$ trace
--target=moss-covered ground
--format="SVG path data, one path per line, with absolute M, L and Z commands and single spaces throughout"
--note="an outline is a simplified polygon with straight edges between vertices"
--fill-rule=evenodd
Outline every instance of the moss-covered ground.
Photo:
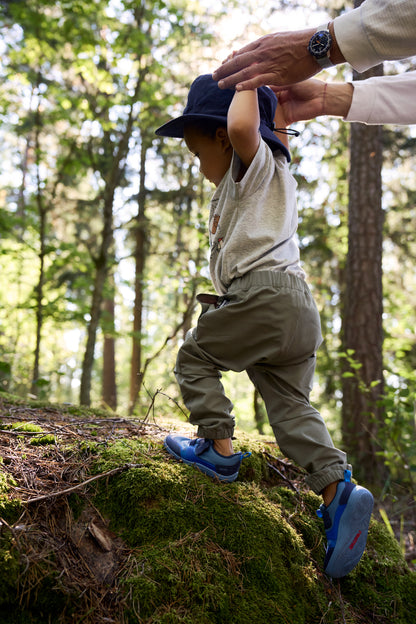
M 325 541 L 323 527 L 315 512 L 321 501 L 304 486 L 301 473 L 282 458 L 274 445 L 240 433 L 234 447 L 253 454 L 244 461 L 237 482 L 223 485 L 168 456 L 161 445 L 164 431 L 135 424 L 111 426 L 112 435 L 55 435 L 54 444 L 30 445 L 31 436 L 52 436 L 49 415 L 43 417 L 36 420 L 42 426 L 16 441 L 16 426 L 7 451 L 7 419 L 3 418 L 3 464 L 0 476 L 0 624 L 47 624 L 51 623 L 184 624 L 410 624 L 416 621 L 416 573 L 408 568 L 400 548 L 383 523 L 372 520 L 366 552 L 357 568 L 347 578 L 333 582 L 322 573 Z M 60 425 L 74 433 L 80 426 L 60 412 Z M 23 463 L 32 454 L 31 462 L 21 471 L 14 470 L 18 450 Z M 83 423 L 91 429 L 91 414 Z M 67 491 L 56 497 L 56 490 Z

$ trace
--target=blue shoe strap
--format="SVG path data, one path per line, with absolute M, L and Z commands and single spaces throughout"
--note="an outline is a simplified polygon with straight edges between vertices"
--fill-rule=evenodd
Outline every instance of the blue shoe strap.
M 344 472 L 344 481 L 339 483 L 337 487 L 337 491 L 335 496 L 333 500 L 327 508 L 323 503 L 316 512 L 317 516 L 323 519 L 324 523 L 325 529 L 331 527 L 333 521 L 330 515 L 327 510 L 332 503 L 336 500 L 337 507 L 343 510 L 348 501 L 349 498 L 352 491 L 355 487 L 355 485 L 351 483 L 351 477 L 352 475 L 351 470 L 347 469 Z M 343 488 L 340 490 L 340 486 Z
M 197 456 L 201 455 L 204 451 L 209 450 L 209 449 L 212 445 L 212 440 L 208 439 L 200 438 L 195 438 L 197 439 L 194 439 L 190 442 L 190 446 L 194 446 L 194 452 L 196 456 Z

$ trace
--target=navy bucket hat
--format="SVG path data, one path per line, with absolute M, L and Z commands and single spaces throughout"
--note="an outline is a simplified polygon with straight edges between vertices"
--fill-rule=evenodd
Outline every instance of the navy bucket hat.
M 156 130 L 156 134 L 160 136 L 179 138 L 183 138 L 185 121 L 207 119 L 216 120 L 226 126 L 227 122 L 227 113 L 234 94 L 234 90 L 228 89 L 220 89 L 209 73 L 198 77 L 191 85 L 186 106 L 182 115 L 164 124 Z M 260 123 L 259 130 L 261 135 L 272 151 L 279 150 L 285 155 L 290 162 L 290 155 L 288 149 L 277 137 L 273 131 L 274 125 L 273 121 L 277 104 L 276 94 L 269 88 L 264 86 L 257 89 L 260 115 Z

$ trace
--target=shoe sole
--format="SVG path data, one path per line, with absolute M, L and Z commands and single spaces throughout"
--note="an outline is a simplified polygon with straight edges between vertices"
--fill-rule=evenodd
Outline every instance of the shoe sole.
M 346 507 L 339 521 L 338 534 L 335 546 L 324 573 L 333 578 L 341 578 L 345 576 L 357 565 L 361 558 L 366 546 L 369 525 L 374 502 L 372 494 L 364 488 L 357 486 L 351 493 Z
M 198 469 L 205 474 L 215 479 L 218 479 L 223 482 L 232 482 L 236 480 L 238 476 L 238 472 L 231 475 L 224 476 L 219 474 L 213 470 L 206 466 L 197 462 L 193 462 L 189 460 L 183 458 L 179 455 L 171 448 L 167 444 L 164 440 L 164 446 L 167 451 L 174 457 L 178 460 L 183 462 L 188 465 L 190 465 Z

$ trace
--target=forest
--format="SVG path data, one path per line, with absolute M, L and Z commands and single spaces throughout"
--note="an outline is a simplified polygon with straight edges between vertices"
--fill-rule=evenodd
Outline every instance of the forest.
M 198 315 L 196 293 L 212 291 L 208 272 L 207 205 L 212 189 L 181 142 L 156 138 L 154 129 L 182 110 L 190 82 L 199 74 L 213 71 L 229 52 L 266 32 L 318 23 L 353 5 L 340 0 L 287 2 L 160 0 L 1 1 L 0 71 L 1 159 L 0 177 L 0 390 L 19 397 L 103 408 L 112 413 L 143 418 L 186 417 L 173 373 L 176 350 Z M 324 342 L 319 352 L 313 403 L 322 411 L 335 441 L 349 453 L 359 477 L 387 492 L 393 481 L 416 502 L 415 398 L 416 210 L 415 130 L 409 127 L 371 127 L 323 117 L 295 126 L 301 136 L 291 139 L 292 170 L 298 182 L 299 238 L 302 262 L 320 310 Z M 224 374 L 225 387 L 235 405 L 238 427 L 260 435 L 270 433 L 262 404 L 245 374 Z M 405 71 L 416 66 L 413 59 L 386 64 L 354 78 Z M 326 70 L 327 80 L 351 80 L 352 74 L 348 65 Z

